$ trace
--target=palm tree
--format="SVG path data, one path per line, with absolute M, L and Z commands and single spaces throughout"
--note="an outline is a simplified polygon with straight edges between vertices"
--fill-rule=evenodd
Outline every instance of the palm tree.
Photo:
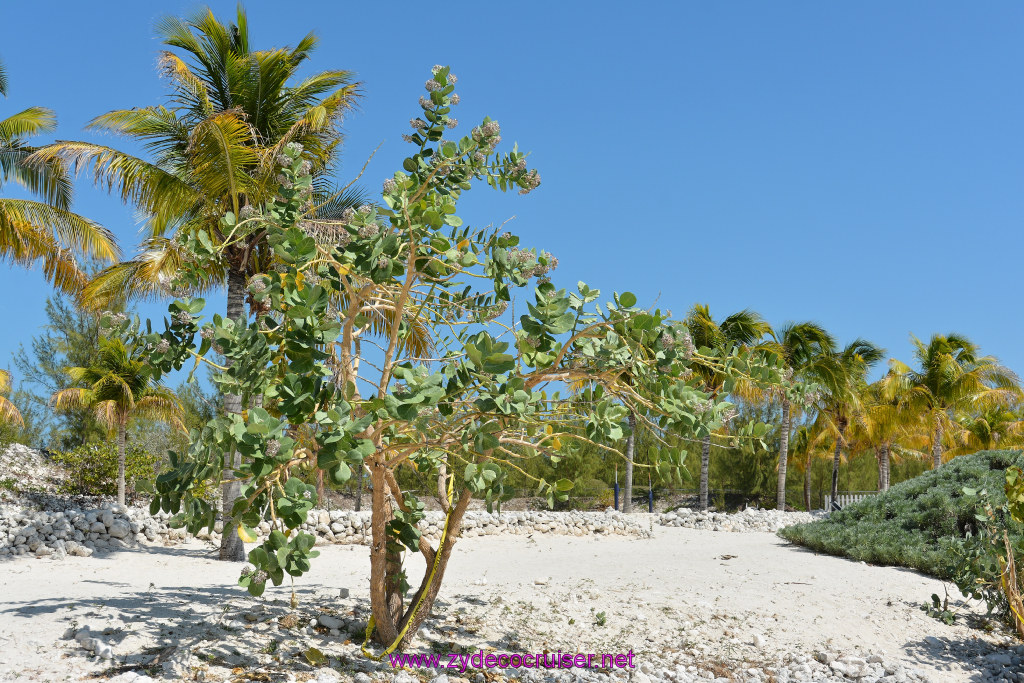
M 815 369 L 831 351 L 835 345 L 834 338 L 822 327 L 813 321 L 800 323 L 787 323 L 776 334 L 776 341 L 764 343 L 764 347 L 778 355 L 785 365 L 786 372 L 797 378 L 814 375 Z M 780 445 L 778 466 L 777 509 L 784 510 L 786 505 L 786 482 L 789 444 L 793 418 L 791 399 L 782 393 L 782 420 L 780 432 Z
M 823 358 L 815 369 L 813 377 L 825 390 L 818 419 L 821 430 L 831 434 L 835 440 L 831 492 L 833 506 L 838 493 L 838 474 L 842 456 L 842 449 L 846 442 L 846 430 L 863 408 L 863 398 L 867 385 L 866 379 L 869 371 L 884 355 L 884 350 L 863 339 L 857 339 L 838 352 L 834 352 Z
M 118 454 L 118 504 L 125 505 L 125 442 L 128 423 L 132 418 L 145 418 L 163 421 L 184 430 L 182 406 L 173 392 L 153 380 L 140 354 L 133 353 L 120 339 L 102 339 L 96 365 L 89 367 L 72 367 L 66 371 L 74 381 L 86 385 L 57 391 L 50 399 L 55 409 L 91 408 L 112 434 L 116 434 Z
M 890 396 L 897 397 L 904 406 L 925 416 L 929 423 L 932 436 L 932 456 L 935 469 L 941 466 L 944 452 L 943 439 L 945 434 L 959 431 L 960 427 L 956 420 L 958 415 L 1009 403 L 1020 395 L 1020 385 L 1017 376 L 991 356 L 980 356 L 978 346 L 964 336 L 952 333 L 946 336 L 934 334 L 927 345 L 911 334 L 915 348 L 914 355 L 919 367 L 913 369 L 898 360 L 891 360 L 888 392 Z
M 698 349 L 704 347 L 718 351 L 733 346 L 748 347 L 760 341 L 766 336 L 773 334 L 771 326 L 757 313 L 748 309 L 736 312 L 717 323 L 713 318 L 707 305 L 698 303 L 690 311 L 685 321 L 695 345 Z M 704 366 L 698 366 L 697 370 L 702 386 L 702 390 L 710 394 L 713 401 L 718 397 L 724 386 L 725 378 L 723 374 Z M 702 446 L 700 485 L 700 510 L 706 510 L 708 506 L 708 474 L 710 458 L 711 436 L 704 436 Z
M 249 276 L 269 269 L 273 256 L 258 225 L 243 221 L 235 233 L 222 231 L 221 218 L 230 213 L 239 219 L 274 196 L 278 189 L 277 158 L 288 143 L 299 143 L 316 181 L 308 212 L 313 217 L 342 209 L 357 198 L 328 191 L 340 137 L 339 122 L 359 94 L 349 71 L 326 71 L 297 80 L 297 72 L 318 43 L 313 33 L 307 35 L 292 49 L 251 50 L 246 13 L 240 6 L 234 24 L 221 24 L 208 8 L 189 19 L 165 18 L 156 25 L 165 45 L 184 51 L 185 59 L 167 50 L 160 55 L 160 67 L 172 86 L 171 107 L 155 106 L 114 111 L 92 120 L 90 129 L 125 136 L 141 145 L 152 158 L 145 159 L 94 143 L 61 141 L 36 153 L 41 160 L 62 159 L 80 168 L 91 165 L 95 183 L 118 192 L 124 202 L 133 204 L 147 217 L 147 235 L 139 256 L 105 270 L 86 287 L 85 298 L 99 304 L 114 299 L 165 295 L 189 257 L 188 243 L 194 239 L 212 245 L 221 258 L 204 276 L 206 288 L 227 284 L 227 318 L 243 325 L 246 318 L 244 297 Z M 225 524 L 220 556 L 222 560 L 244 561 L 244 547 L 232 524 Z M 226 521 L 242 484 L 235 477 L 223 485 L 222 513 Z M 224 410 L 241 413 L 241 396 L 225 395 Z M 233 455 L 234 467 L 240 466 L 240 455 Z
M 108 261 L 117 260 L 119 253 L 114 236 L 103 227 L 70 211 L 73 188 L 65 166 L 57 158 L 36 165 L 28 161 L 36 149 L 25 140 L 30 136 L 54 132 L 58 121 L 51 110 L 40 107 L 32 107 L 0 120 L 0 189 L 7 182 L 14 182 L 38 197 L 41 201 L 0 198 L 0 260 L 27 267 L 42 259 L 44 277 L 62 292 L 76 294 L 87 280 L 76 260 L 76 254 Z M 7 95 L 7 82 L 4 67 L 0 63 L 0 97 Z
M 992 406 L 983 410 L 980 414 L 963 416 L 958 421 L 961 428 L 962 444 L 950 451 L 950 456 L 973 453 L 984 450 L 1019 448 L 1024 444 L 1024 422 L 1019 409 L 1012 409 L 1001 406 Z
M 5 395 L 11 388 L 11 381 L 10 374 L 4 370 L 0 370 L 0 423 L 4 422 L 11 423 L 18 425 L 24 425 L 23 420 L 19 410 Z M 0 86 L 2 86 L 2 78 L 3 74 L 0 70 Z
M 803 475 L 803 496 L 806 510 L 811 511 L 812 460 L 821 456 L 822 450 L 813 431 L 813 425 L 804 424 L 793 430 L 791 434 L 789 454 L 792 458 L 794 464 Z
M 927 431 L 919 413 L 908 409 L 899 399 L 890 394 L 889 376 L 867 386 L 864 392 L 862 410 L 854 425 L 854 438 L 862 442 L 865 447 L 874 449 L 878 465 L 878 491 L 886 491 L 890 485 L 891 464 L 893 459 L 898 459 L 899 454 L 925 445 Z

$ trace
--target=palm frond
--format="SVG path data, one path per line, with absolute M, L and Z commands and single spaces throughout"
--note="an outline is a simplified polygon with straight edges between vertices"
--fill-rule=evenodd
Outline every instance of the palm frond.
M 251 128 L 235 112 L 226 112 L 212 117 L 196 126 L 191 135 L 189 153 L 191 159 L 190 176 L 195 184 L 201 186 L 209 196 L 230 198 L 232 210 L 237 214 L 240 207 L 239 196 L 254 194 L 253 178 L 247 171 L 256 166 L 259 158 L 254 146 Z
M 0 423 L 10 423 L 19 426 L 24 426 L 24 422 L 21 414 L 17 407 L 9 400 L 6 397 L 0 396 Z
M 172 173 L 152 163 L 109 147 L 83 142 L 59 141 L 41 148 L 29 159 L 43 162 L 56 158 L 63 159 L 77 174 L 91 167 L 93 180 L 96 185 L 111 192 L 116 191 L 121 201 L 135 205 L 141 211 L 152 218 L 153 226 L 171 225 L 183 212 L 191 211 L 207 202 L 204 195 Z
M 15 248 L 8 242 L 19 231 L 30 230 L 41 231 L 53 235 L 54 240 L 64 249 L 75 251 L 100 260 L 114 261 L 121 255 L 114 236 L 107 228 L 71 212 L 44 203 L 26 200 L 0 199 L 0 250 Z
M 31 107 L 0 120 L 0 142 L 10 142 L 18 138 L 26 137 L 39 134 L 50 133 L 56 130 L 57 124 L 56 114 L 52 110 L 42 107 Z
M 144 240 L 140 253 L 128 261 L 115 264 L 99 272 L 82 289 L 79 305 L 94 310 L 103 310 L 115 304 L 139 300 L 155 300 L 171 295 L 170 286 L 180 270 L 183 260 L 188 257 L 178 242 L 162 237 L 154 237 Z M 191 296 L 196 296 L 216 286 L 225 276 L 222 271 L 206 270 L 203 274 L 205 280 L 194 290 L 176 293 Z
M 6 145 L 0 144 L 0 183 L 9 180 L 17 183 L 46 202 L 59 209 L 69 210 L 73 193 L 71 177 L 59 159 L 41 163 L 31 163 L 30 158 L 37 149 L 16 141 Z

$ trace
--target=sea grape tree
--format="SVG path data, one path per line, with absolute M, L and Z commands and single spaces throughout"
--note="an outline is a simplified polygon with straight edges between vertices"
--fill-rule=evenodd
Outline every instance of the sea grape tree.
M 580 282 L 572 292 L 556 287 L 549 278 L 558 261 L 546 251 L 522 247 L 518 237 L 499 228 L 471 229 L 457 214 L 457 201 L 478 181 L 499 190 L 529 193 L 541 183 L 520 150 L 499 151 L 499 123 L 486 118 L 465 136 L 454 138 L 455 77 L 447 67 L 434 67 L 407 140 L 413 151 L 383 186 L 380 203 L 349 211 L 338 221 L 311 220 L 309 165 L 299 145 L 289 145 L 279 159 L 281 188 L 272 204 L 223 219 L 225 233 L 240 239 L 263 230 L 276 256 L 276 268 L 250 278 L 247 291 L 259 315 L 247 325 L 217 316 L 202 322 L 203 300 L 175 300 L 162 332 L 121 322 L 117 331 L 147 345 L 154 375 L 201 362 L 216 365 L 219 389 L 242 397 L 246 412 L 218 416 L 192 437 L 189 452 L 171 455 L 171 469 L 155 481 L 153 507 L 173 512 L 192 531 L 214 526 L 218 511 L 197 493 L 233 477 L 245 482 L 228 521 L 251 543 L 261 522 L 268 521 L 273 529 L 252 551 L 239 583 L 255 595 L 310 570 L 315 538 L 297 530 L 317 501 L 316 489 L 295 475 L 299 468 L 318 468 L 337 484 L 365 471 L 372 485 L 370 565 L 372 628 L 376 641 L 392 649 L 408 641 L 431 611 L 471 498 L 479 497 L 491 508 L 508 496 L 506 476 L 530 458 L 557 458 L 574 443 L 588 443 L 609 451 L 626 434 L 625 416 L 631 411 L 656 437 L 682 430 L 699 438 L 722 425 L 733 410 L 727 401 L 709 398 L 692 379 L 698 366 L 712 367 L 726 375 L 726 390 L 737 379 L 770 384 L 782 381 L 775 358 L 731 349 L 695 349 L 685 326 L 659 310 L 640 307 L 633 293 L 621 293 L 600 304 L 600 292 Z M 436 484 L 436 498 L 446 516 L 441 542 L 433 547 L 418 531 L 425 503 L 400 486 L 396 471 L 407 466 Z M 656 466 L 677 471 L 685 454 L 664 438 L 656 452 Z M 422 553 L 428 569 L 414 589 L 402 566 L 404 553 Z M 198 242 L 187 245 L 195 255 L 190 278 L 198 278 L 218 247 Z M 552 502 L 566 496 L 573 482 L 536 480 L 537 492 Z M 509 309 L 513 291 L 533 286 L 524 313 L 515 319 Z M 733 431 L 738 438 L 758 439 L 767 427 L 751 424 Z M 296 434 L 300 426 L 313 436 L 300 446 Z

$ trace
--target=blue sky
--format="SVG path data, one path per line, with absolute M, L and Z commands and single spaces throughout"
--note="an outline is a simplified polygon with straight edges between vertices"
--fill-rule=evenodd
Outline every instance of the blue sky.
M 776 325 L 788 320 L 818 320 L 845 342 L 862 335 L 908 360 L 911 334 L 962 331 L 1019 372 L 1024 372 L 1023 322 L 1017 312 L 1024 201 L 1023 4 L 1006 2 L 546 3 L 445 3 L 443 14 L 428 15 L 411 4 L 307 1 L 297 13 L 285 3 L 248 2 L 250 25 L 257 47 L 293 44 L 312 29 L 323 41 L 308 69 L 353 69 L 365 86 L 360 108 L 347 118 L 344 177 L 354 175 L 377 146 L 363 183 L 375 191 L 406 153 L 401 139 L 433 63 L 451 63 L 462 99 L 457 115 L 466 128 L 486 114 L 500 120 L 505 143 L 517 141 L 543 175 L 542 188 L 528 196 L 497 194 L 482 186 L 467 196 L 459 213 L 471 224 L 499 223 L 515 215 L 511 230 L 560 257 L 555 283 L 571 287 L 580 279 L 607 292 L 628 290 L 681 316 L 693 302 L 708 302 L 716 317 L 750 306 Z M 41 4 L 5 3 L 0 9 L 0 56 L 8 70 L 10 98 L 0 101 L 0 117 L 34 104 L 55 109 L 60 117 L 59 139 L 99 139 L 82 131 L 89 118 L 113 109 L 162 103 L 167 92 L 156 71 L 155 19 L 199 8 L 194 2 L 66 3 L 41 10 Z M 37 329 L 49 289 L 38 273 L 0 267 L 5 325 L 0 332 L 0 368 Z M 137 241 L 138 225 L 131 210 L 81 179 L 75 209 L 115 230 L 129 254 Z M 213 2 L 212 8 L 224 19 L 233 15 L 234 2 Z M 146 306 L 142 311 L 158 316 L 164 306 Z

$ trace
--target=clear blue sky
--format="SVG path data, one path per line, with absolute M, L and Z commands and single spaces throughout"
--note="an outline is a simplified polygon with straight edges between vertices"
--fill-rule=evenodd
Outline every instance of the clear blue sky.
M 293 44 L 310 29 L 323 41 L 309 69 L 345 68 L 357 72 L 366 93 L 359 110 L 346 120 L 345 171 L 353 175 L 381 142 L 364 180 L 375 191 L 405 154 L 402 141 L 432 63 L 449 63 L 458 77 L 463 125 L 489 115 L 501 121 L 505 142 L 519 141 L 543 176 L 543 186 L 530 196 L 499 195 L 482 186 L 468 195 L 460 215 L 478 225 L 516 217 L 512 227 L 529 244 L 551 250 L 561 261 L 554 282 L 572 287 L 580 279 L 605 291 L 629 289 L 682 315 L 693 302 L 708 302 L 716 317 L 749 306 L 773 321 L 817 319 L 844 342 L 863 335 L 908 360 L 910 335 L 961 330 L 1019 372 L 1024 372 L 1023 321 L 1017 310 L 1024 217 L 1024 4 L 1007 2 L 679 2 L 645 3 L 593 2 L 445 3 L 443 12 L 429 17 L 405 3 L 317 1 L 295 3 L 248 2 L 250 25 L 258 46 Z M 59 138 L 82 139 L 87 120 L 112 109 L 161 103 L 166 92 L 156 70 L 155 18 L 196 9 L 192 2 L 56 3 L 5 3 L 0 10 L 0 55 L 9 70 L 10 98 L 0 102 L 0 116 L 34 104 L 54 108 L 60 117 Z M 0 366 L 36 331 L 49 290 L 38 273 L 0 267 L 4 327 L 0 331 Z M 75 208 L 115 230 L 130 254 L 139 229 L 131 211 L 82 180 Z M 234 2 L 214 2 L 221 18 L 231 18 Z

